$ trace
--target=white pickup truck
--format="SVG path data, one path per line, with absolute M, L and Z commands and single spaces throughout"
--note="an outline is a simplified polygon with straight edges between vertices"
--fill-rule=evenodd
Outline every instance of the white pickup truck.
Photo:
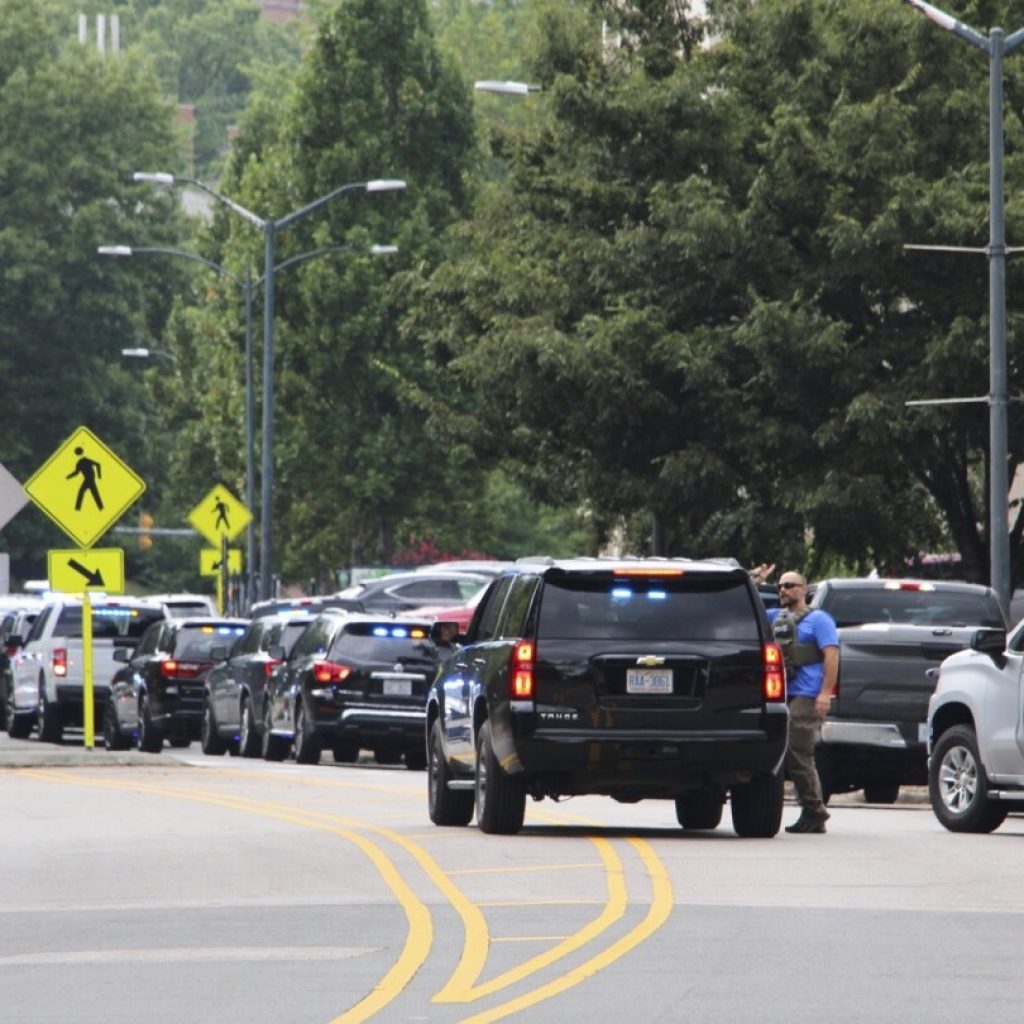
M 7 707 L 9 736 L 27 737 L 35 724 L 41 741 L 60 743 L 65 727 L 82 727 L 83 718 L 82 600 L 78 598 L 65 596 L 49 601 L 40 611 L 27 637 L 12 659 L 12 689 L 8 697 Z M 94 722 L 99 723 L 108 697 L 110 681 L 118 665 L 112 659 L 116 647 L 134 647 L 150 623 L 167 617 L 161 603 L 141 599 L 98 597 L 90 601 L 92 606 Z
M 968 649 L 944 659 L 938 671 L 938 682 L 930 699 L 927 722 L 929 794 L 932 808 L 940 823 L 950 831 L 984 833 L 998 828 L 1011 811 L 1024 812 L 1024 621 L 1009 634 L 999 629 L 976 629 Z

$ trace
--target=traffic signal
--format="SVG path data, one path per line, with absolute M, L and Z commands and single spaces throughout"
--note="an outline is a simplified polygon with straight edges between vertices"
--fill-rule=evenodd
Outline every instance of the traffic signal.
M 153 539 L 150 532 L 154 524 L 154 520 L 151 514 L 145 513 L 140 513 L 138 522 L 140 531 L 138 535 L 138 548 L 142 551 L 147 551 L 153 546 Z

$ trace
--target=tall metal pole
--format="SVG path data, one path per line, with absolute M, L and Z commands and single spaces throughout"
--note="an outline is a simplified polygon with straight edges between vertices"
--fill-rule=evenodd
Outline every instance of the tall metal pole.
M 990 533 L 991 584 L 1006 614 L 1009 609 L 1011 590 L 1008 508 L 1008 457 L 1006 315 L 1005 270 L 1006 260 L 1004 194 L 1003 68 L 1004 34 L 1000 27 L 990 29 L 989 44 L 990 70 L 990 239 L 988 252 L 990 265 Z
M 263 395 L 261 493 L 261 506 L 260 598 L 265 600 L 272 597 L 272 508 L 273 464 L 273 347 L 275 228 L 273 220 L 264 223 L 265 253 L 264 294 Z
M 243 286 L 245 309 L 245 354 L 246 368 L 245 387 L 246 399 L 245 420 L 246 442 L 246 503 L 253 517 L 247 525 L 246 552 L 246 590 L 245 599 L 248 607 L 255 601 L 256 570 L 255 563 L 256 552 L 255 533 L 255 465 L 256 461 L 254 431 L 254 360 L 252 338 L 252 310 L 253 288 L 251 268 L 247 267 Z

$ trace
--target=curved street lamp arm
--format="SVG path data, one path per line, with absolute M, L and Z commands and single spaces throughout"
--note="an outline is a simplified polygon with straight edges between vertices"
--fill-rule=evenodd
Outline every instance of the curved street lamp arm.
M 324 247 L 298 254 L 287 259 L 275 265 L 273 269 L 275 273 L 297 263 L 323 255 L 333 253 L 361 252 L 370 255 L 379 255 L 390 254 L 398 251 L 396 246 L 375 245 L 365 250 L 360 247 L 349 245 L 337 245 Z M 254 287 L 262 284 L 265 275 L 261 275 L 252 282 Z
M 944 29 L 951 32 L 988 53 L 990 52 L 990 43 L 986 37 L 969 26 L 924 0 L 903 0 L 906 4 L 920 11 L 927 17 Z
M 145 247 L 113 246 L 100 246 L 97 251 L 102 255 L 129 256 L 137 254 L 167 254 L 181 257 L 204 265 L 221 275 L 230 279 L 241 288 L 245 285 L 242 279 L 221 265 L 198 254 L 188 251 L 174 248 L 149 246 Z
M 218 192 L 194 178 L 163 173 L 135 172 L 132 179 L 138 182 L 147 181 L 167 185 L 175 185 L 188 184 L 200 190 L 234 211 L 244 219 L 261 230 L 265 229 L 268 222 L 243 206 Z
M 357 189 L 366 189 L 367 182 L 347 183 L 295 211 L 274 222 L 275 229 L 284 227 L 316 210 L 337 196 L 345 192 Z

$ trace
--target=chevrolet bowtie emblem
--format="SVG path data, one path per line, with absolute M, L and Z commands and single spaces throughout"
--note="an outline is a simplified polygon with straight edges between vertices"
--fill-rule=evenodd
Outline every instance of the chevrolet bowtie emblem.
M 662 657 L 651 655 L 639 657 L 637 660 L 637 665 L 649 667 L 663 665 L 666 660 Z

